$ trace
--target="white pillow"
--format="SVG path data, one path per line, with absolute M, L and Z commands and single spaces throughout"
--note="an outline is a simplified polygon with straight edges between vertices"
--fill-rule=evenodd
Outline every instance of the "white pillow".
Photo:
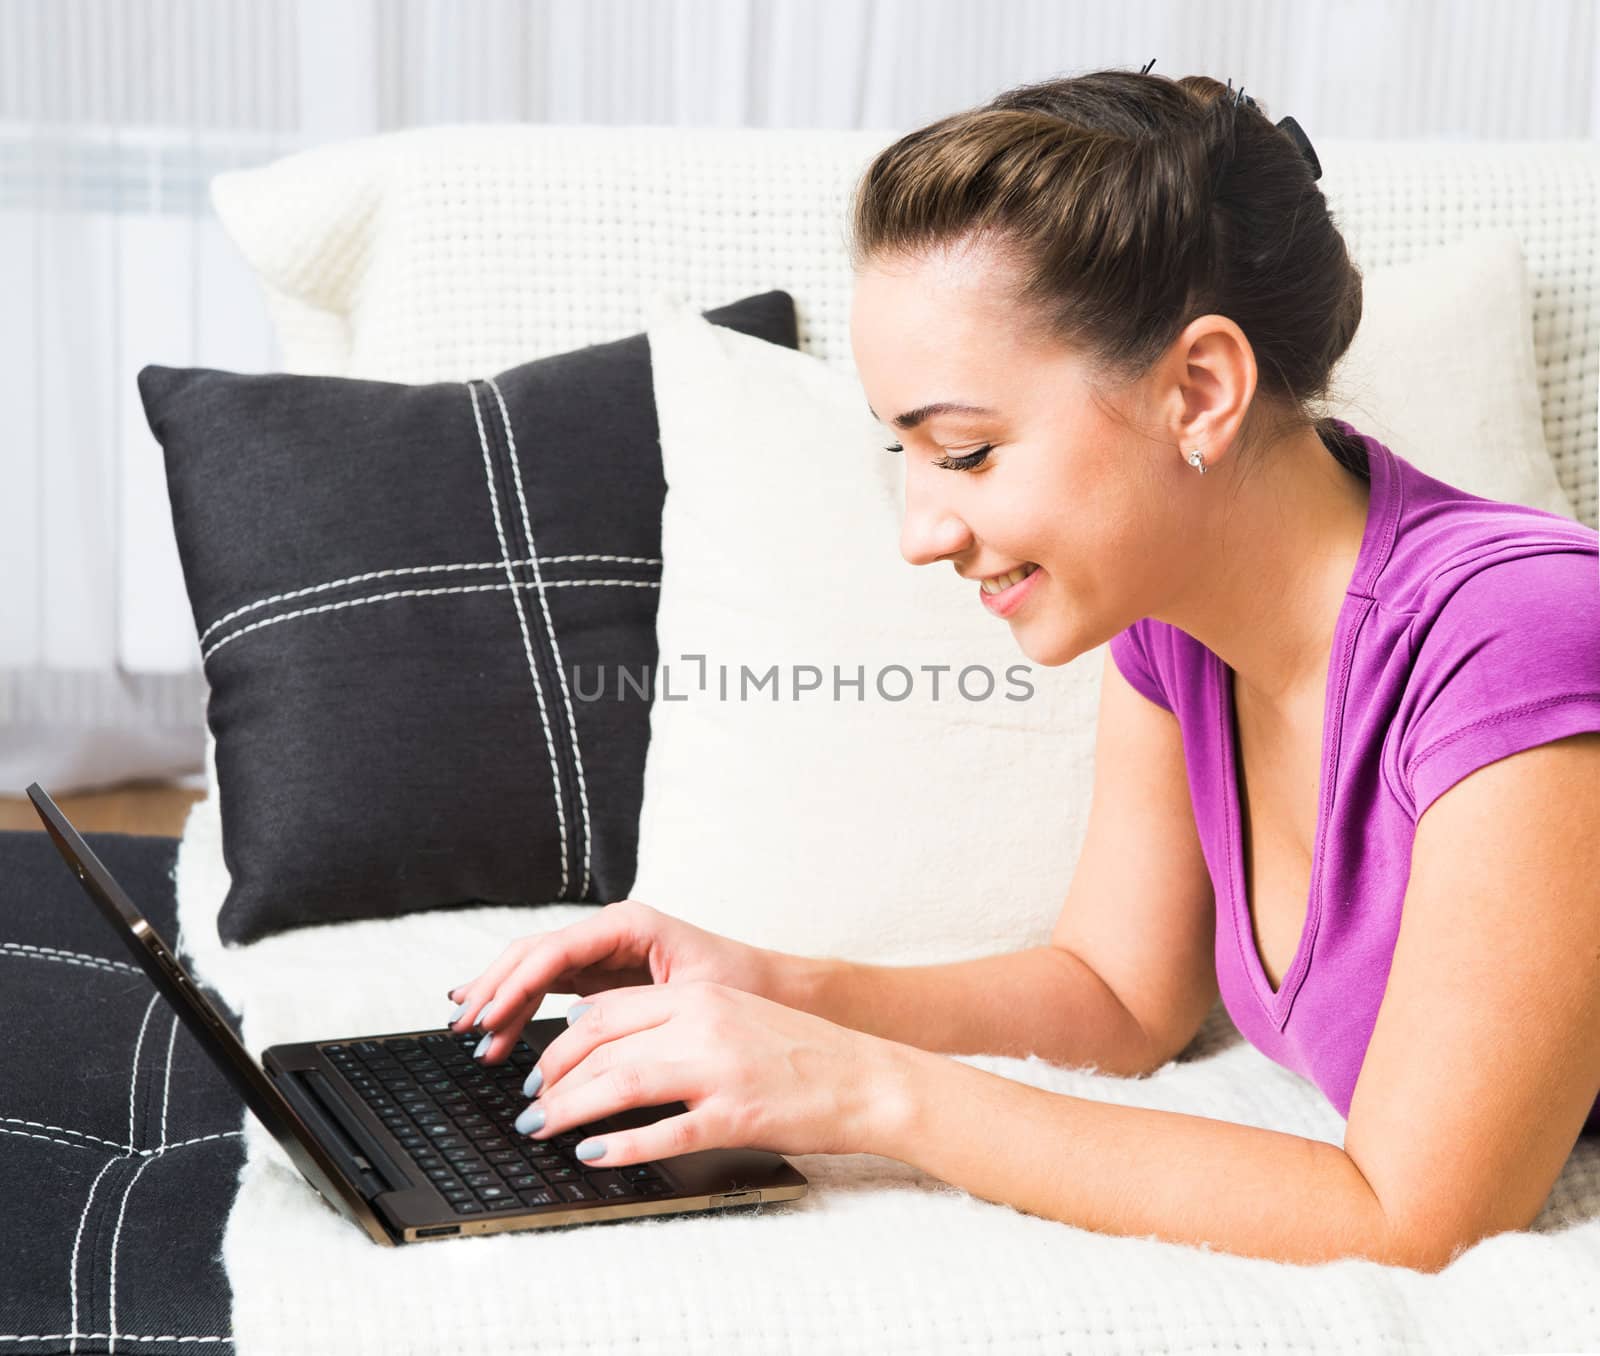
M 1352 344 L 1335 372 L 1335 390 L 1326 410 L 1375 437 L 1426 474 L 1482 497 L 1551 511 L 1576 520 L 1576 507 L 1560 484 L 1544 438 L 1527 271 L 1521 244 L 1514 232 L 1499 230 L 1476 233 L 1405 265 L 1371 270 L 1364 278 L 1364 314 Z
M 649 334 L 667 491 L 657 633 L 666 686 L 653 705 L 633 896 L 705 928 L 778 951 L 889 964 L 937 963 L 1047 943 L 1072 878 L 1088 819 L 1103 645 L 1056 669 L 1032 666 L 967 583 L 948 570 L 910 567 L 898 554 L 903 459 L 890 455 L 857 381 L 808 357 L 713 326 L 677 299 L 659 306 Z M 1514 236 L 1467 240 L 1429 259 L 1368 274 L 1366 316 L 1339 375 L 1358 399 L 1329 408 L 1430 474 L 1485 496 L 1571 514 L 1542 438 L 1523 262 Z M 865 701 L 792 697 L 793 672 L 803 663 L 831 672 L 866 667 Z M 995 698 L 969 702 L 943 686 L 936 702 L 920 664 L 982 665 L 997 678 Z M 776 663 L 787 689 L 777 699 L 737 700 L 741 664 L 760 674 Z M 898 663 L 918 677 L 906 701 L 880 700 L 872 682 L 881 667 Z M 1011 665 L 1028 674 L 1030 700 L 1003 700 Z M 1448 349 L 1424 337 L 1453 335 Z

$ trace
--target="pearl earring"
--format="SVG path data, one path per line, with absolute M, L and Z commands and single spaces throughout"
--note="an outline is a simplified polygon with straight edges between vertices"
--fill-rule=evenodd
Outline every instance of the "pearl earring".
M 1202 475 L 1206 473 L 1207 469 L 1203 457 L 1201 448 L 1194 448 L 1188 454 L 1187 459 L 1190 465 L 1194 466 Z

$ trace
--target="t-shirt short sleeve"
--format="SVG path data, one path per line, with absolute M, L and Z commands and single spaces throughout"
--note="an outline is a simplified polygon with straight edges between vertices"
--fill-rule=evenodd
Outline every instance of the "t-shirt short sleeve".
M 1600 731 L 1600 572 L 1594 552 L 1556 550 L 1492 563 L 1460 584 L 1413 643 L 1415 651 L 1398 751 L 1399 769 L 1415 822 L 1439 795 L 1475 770 L 1517 752 L 1578 733 Z
M 1170 712 L 1174 710 L 1164 692 L 1155 666 L 1150 657 L 1145 621 L 1134 624 L 1112 638 L 1108 645 L 1113 659 L 1123 677 L 1139 692 L 1151 702 Z

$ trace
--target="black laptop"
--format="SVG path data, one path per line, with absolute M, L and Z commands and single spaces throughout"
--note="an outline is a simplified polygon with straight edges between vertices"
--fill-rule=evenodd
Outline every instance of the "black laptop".
M 378 1244 L 391 1245 L 458 1236 L 571 1225 L 795 1200 L 807 1193 L 807 1180 L 782 1155 L 762 1150 L 709 1149 L 610 1170 L 578 1160 L 572 1150 L 586 1136 L 644 1125 L 689 1109 L 682 1102 L 635 1108 L 536 1142 L 516 1132 L 512 1122 L 528 1100 L 520 1090 L 533 1063 L 566 1025 L 562 1018 L 531 1020 L 505 1063 L 485 1066 L 471 1056 L 481 1036 L 442 1028 L 275 1045 L 264 1050 L 259 1063 L 45 792 L 35 783 L 26 791 L 64 859 L 155 985 L 312 1186 Z

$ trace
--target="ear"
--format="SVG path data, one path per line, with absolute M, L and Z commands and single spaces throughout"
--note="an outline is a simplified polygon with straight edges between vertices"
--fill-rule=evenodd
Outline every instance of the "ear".
M 1258 373 L 1252 349 L 1240 326 L 1225 316 L 1209 313 L 1192 321 L 1176 338 L 1164 363 L 1166 396 L 1163 403 L 1171 410 L 1170 433 L 1185 456 L 1195 446 L 1203 449 L 1207 465 L 1213 468 L 1229 455 L 1255 395 Z

